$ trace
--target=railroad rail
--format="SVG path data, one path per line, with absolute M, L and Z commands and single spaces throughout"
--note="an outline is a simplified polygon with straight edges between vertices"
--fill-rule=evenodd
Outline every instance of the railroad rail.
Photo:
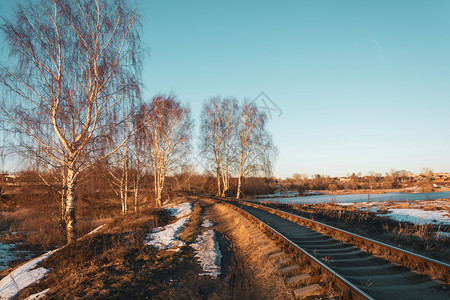
M 322 273 L 332 277 L 333 287 L 341 293 L 341 297 L 345 299 L 450 299 L 450 287 L 446 283 L 435 281 L 426 276 L 415 273 L 425 269 L 431 269 L 447 282 L 450 274 L 450 265 L 415 253 L 315 221 L 277 209 L 253 203 L 214 197 L 209 197 L 239 211 L 250 220 L 257 224 L 274 239 L 285 248 L 296 255 L 300 261 L 309 261 L 310 265 Z M 396 257 L 395 263 L 387 260 L 387 256 Z

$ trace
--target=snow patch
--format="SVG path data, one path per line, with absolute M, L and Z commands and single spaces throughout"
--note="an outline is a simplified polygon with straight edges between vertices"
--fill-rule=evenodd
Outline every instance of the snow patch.
M 169 248 L 180 247 L 186 244 L 182 241 L 178 240 L 179 233 L 182 229 L 189 221 L 189 217 L 183 217 L 178 220 L 174 223 L 161 227 L 157 227 L 152 230 L 152 233 L 148 234 L 144 242 L 147 245 L 156 247 L 160 250 L 164 250 Z
M 202 224 L 202 227 L 208 228 L 214 226 L 214 223 L 208 219 L 205 219 Z
M 98 232 L 104 225 L 105 224 L 101 225 L 96 228 L 85 235 L 86 236 L 94 234 Z
M 181 247 L 185 245 L 184 241 L 178 240 L 179 234 L 183 227 L 188 223 L 190 218 L 190 214 L 192 214 L 192 203 L 186 202 L 171 207 L 165 206 L 170 215 L 179 219 L 176 222 L 162 227 L 157 227 L 152 230 L 152 232 L 147 235 L 144 241 L 145 245 L 153 246 L 160 250 L 163 250 L 177 247 Z
M 448 211 L 427 211 L 419 209 L 388 209 L 389 213 L 385 214 L 379 214 L 379 216 L 386 217 L 390 218 L 399 222 L 407 222 L 422 225 L 429 223 L 434 224 L 450 225 L 450 218 L 448 215 Z
M 166 209 L 170 214 L 170 215 L 175 217 L 177 218 L 181 218 L 189 215 L 192 214 L 192 203 L 188 202 L 186 202 Z
M 47 289 L 42 291 L 38 293 L 31 295 L 24 300 L 36 300 L 43 299 L 50 290 L 50 288 Z
M 0 281 L 0 299 L 10 299 L 16 296 L 22 290 L 30 285 L 34 284 L 38 282 L 46 276 L 51 270 L 41 267 L 37 267 L 40 263 L 49 257 L 59 249 L 56 249 L 38 257 L 32 260 L 17 268 L 10 273 L 6 276 Z
M 220 265 L 222 255 L 220 251 L 218 243 L 215 238 L 215 230 L 207 230 L 195 240 L 195 242 L 190 245 L 196 252 L 196 256 L 200 262 L 200 264 L 205 272 L 199 275 L 209 275 L 215 278 L 219 276 L 221 272 Z

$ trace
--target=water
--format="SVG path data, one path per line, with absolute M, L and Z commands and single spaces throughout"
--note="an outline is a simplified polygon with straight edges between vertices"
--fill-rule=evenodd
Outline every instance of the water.
M 17 257 L 14 252 L 15 245 L 13 244 L 6 244 L 0 243 L 0 271 L 9 268 L 8 263 L 16 259 L 17 259 Z
M 299 203 L 305 204 L 312 203 L 328 203 L 332 202 L 339 203 L 346 203 L 367 202 L 369 198 L 369 194 L 351 194 L 347 195 L 320 195 L 300 197 L 278 198 L 261 198 L 257 201 L 267 201 L 286 204 Z M 441 192 L 419 193 L 402 193 L 370 194 L 370 202 L 381 201 L 412 201 L 423 200 L 446 199 L 450 199 L 450 192 Z

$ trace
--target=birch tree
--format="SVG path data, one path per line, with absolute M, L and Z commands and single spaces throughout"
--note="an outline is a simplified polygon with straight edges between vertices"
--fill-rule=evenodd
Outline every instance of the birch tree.
M 155 203 L 158 208 L 162 205 L 162 195 L 166 176 L 171 173 L 184 164 L 191 150 L 191 139 L 193 124 L 191 118 L 191 113 L 189 108 L 180 104 L 173 96 L 167 96 L 161 95 L 153 98 L 150 104 L 142 106 L 140 111 L 143 125 L 143 132 L 148 149 L 148 154 L 154 176 L 154 183 Z
M 201 151 L 210 162 L 214 165 L 217 178 L 217 195 L 224 197 L 229 187 L 229 181 L 232 165 L 236 160 L 234 144 L 235 137 L 236 139 L 238 115 L 238 104 L 236 98 L 225 98 L 215 97 L 206 102 L 203 107 L 201 119 Z
M 250 174 L 257 175 L 258 173 L 262 173 L 266 176 L 270 176 L 272 173 L 272 165 L 273 159 L 276 154 L 276 150 L 273 144 L 271 137 L 266 128 L 267 116 L 252 103 L 245 102 L 240 108 L 237 131 L 237 135 L 238 137 L 236 146 L 238 157 L 238 182 L 236 198 L 239 198 L 241 193 L 242 182 L 245 177 Z
M 111 187 L 121 203 L 122 214 L 126 215 L 128 211 L 128 194 L 130 178 L 129 177 L 131 154 L 131 138 L 132 133 L 128 119 L 125 119 L 123 123 L 118 124 L 115 122 L 112 123 L 111 134 L 107 137 L 109 149 L 114 149 L 122 144 L 122 147 L 118 148 L 108 159 L 108 169 L 106 177 Z
M 145 149 L 145 141 L 140 133 L 143 129 L 143 124 L 140 123 L 139 114 L 134 114 L 132 119 L 133 121 L 133 130 L 134 134 L 131 139 L 131 152 L 130 161 L 132 172 L 132 178 L 134 201 L 134 211 L 137 212 L 140 205 L 141 194 L 142 184 L 143 179 L 146 160 Z
M 138 73 L 140 47 L 139 36 L 139 16 L 136 10 L 129 8 L 124 0 L 48 0 L 18 6 L 13 20 L 6 20 L 1 27 L 9 47 L 11 64 L 0 67 L 0 81 L 7 92 L 2 108 L 3 115 L 7 117 L 9 129 L 21 137 L 21 142 L 17 146 L 28 149 L 30 154 L 39 153 L 49 167 L 58 167 L 63 170 L 61 184 L 63 192 L 63 204 L 68 243 L 73 242 L 77 237 L 75 209 L 75 191 L 78 178 L 81 172 L 97 161 L 114 153 L 118 148 L 102 151 L 103 155 L 98 155 L 100 147 L 105 144 L 98 141 L 108 135 L 109 128 L 108 124 L 114 107 L 120 102 L 125 101 L 136 95 L 138 88 Z

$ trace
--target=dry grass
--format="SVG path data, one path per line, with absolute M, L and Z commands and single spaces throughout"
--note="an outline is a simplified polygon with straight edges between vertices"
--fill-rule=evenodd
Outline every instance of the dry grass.
M 198 203 L 193 203 L 193 211 L 190 218 L 190 221 L 185 228 L 181 231 L 179 236 L 181 240 L 185 242 L 187 244 L 194 242 L 197 237 L 200 233 L 201 231 L 201 227 L 203 220 L 201 216 L 202 214 L 202 209 Z
M 53 270 L 48 277 L 39 284 L 29 288 L 22 293 L 21 298 L 49 287 L 51 288 L 49 298 L 89 298 L 122 297 L 133 288 L 133 281 L 138 272 L 137 268 L 142 267 L 146 260 L 154 256 L 155 250 L 151 247 L 144 247 L 143 242 L 144 237 L 154 227 L 167 221 L 167 215 L 154 211 L 148 211 L 142 214 L 116 218 L 105 226 L 100 233 L 89 236 L 74 244 L 64 247 L 44 262 L 42 266 Z
M 55 214 L 49 213 L 37 208 L 22 208 L 15 211 L 8 211 L 0 212 L 0 231 L 6 233 L 0 238 L 0 242 L 7 243 L 22 243 L 22 248 L 31 248 L 44 250 L 53 248 L 64 245 L 66 240 L 65 235 L 59 226 L 59 218 Z M 86 234 L 95 228 L 111 220 L 111 218 L 94 219 L 86 218 L 82 218 L 77 221 L 77 228 L 79 236 Z

